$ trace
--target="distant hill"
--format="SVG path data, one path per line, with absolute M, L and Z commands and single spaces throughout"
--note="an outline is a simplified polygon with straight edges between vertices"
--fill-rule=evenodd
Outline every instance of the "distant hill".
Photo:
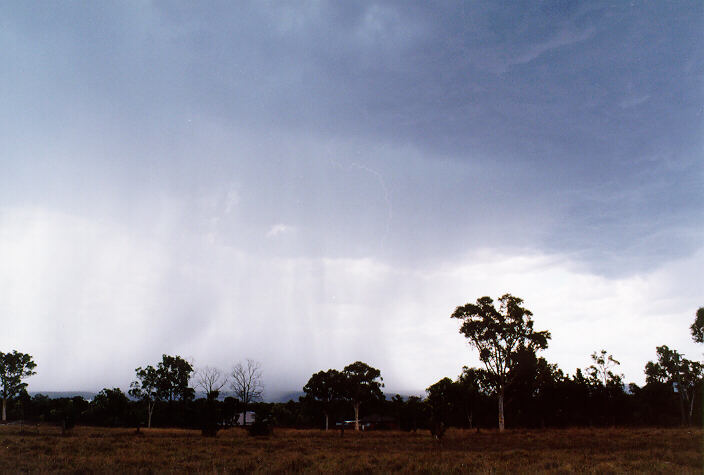
M 47 396 L 52 399 L 67 398 L 71 398 L 77 396 L 82 397 L 87 400 L 92 400 L 98 392 L 78 391 L 45 391 L 31 392 L 30 390 L 29 395 L 33 397 L 39 394 Z
M 280 393 L 277 395 L 271 395 L 271 402 L 287 402 L 291 400 L 298 402 L 299 398 L 305 395 L 305 393 L 301 391 L 291 392 Z

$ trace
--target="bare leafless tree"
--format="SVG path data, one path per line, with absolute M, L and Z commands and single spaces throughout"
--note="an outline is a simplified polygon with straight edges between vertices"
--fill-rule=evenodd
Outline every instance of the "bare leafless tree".
M 248 404 L 261 399 L 263 390 L 261 364 L 253 359 L 247 359 L 244 364 L 239 361 L 234 367 L 231 376 L 231 387 L 237 397 L 243 405 L 243 425 L 246 425 L 246 414 Z
M 219 369 L 215 367 L 206 366 L 196 370 L 193 381 L 195 386 L 205 392 L 207 399 L 217 399 L 220 391 L 228 382 L 226 375 Z

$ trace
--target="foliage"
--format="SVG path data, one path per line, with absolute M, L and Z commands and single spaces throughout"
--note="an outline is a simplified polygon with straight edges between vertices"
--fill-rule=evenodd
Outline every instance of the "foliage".
M 700 343 L 704 343 L 704 307 L 702 307 L 697 310 L 694 323 L 691 325 L 690 330 L 694 341 Z
M 112 427 L 118 427 L 126 425 L 129 412 L 129 400 L 120 388 L 111 388 L 113 389 L 104 388 L 94 397 L 91 403 L 91 415 L 94 423 L 101 425 L 106 425 Z
M 14 351 L 6 353 L 0 352 L 0 394 L 2 398 L 2 420 L 7 421 L 6 412 L 7 401 L 16 397 L 27 387 L 27 383 L 23 382 L 24 379 L 35 374 L 36 363 L 33 360 L 31 355 L 12 350 Z
M 446 376 L 426 389 L 427 397 L 426 401 L 430 409 L 431 416 L 430 425 L 431 434 L 438 440 L 442 438 L 446 429 L 449 424 L 449 417 L 452 410 L 453 403 L 457 398 L 457 385 L 449 378 Z
M 311 403 L 319 405 L 323 412 L 325 417 L 325 430 L 329 429 L 329 418 L 333 405 L 342 398 L 344 391 L 344 375 L 338 371 L 333 369 L 325 371 L 320 371 L 312 375 L 309 380 L 303 388 L 305 395 L 302 399 L 305 402 Z
M 359 430 L 359 411 L 362 403 L 378 400 L 383 400 L 384 396 L 381 389 L 384 385 L 380 370 L 372 367 L 360 361 L 357 361 L 343 368 L 342 375 L 340 393 L 342 398 L 352 404 L 355 414 L 355 430 Z
M 179 356 L 172 356 L 164 354 L 157 367 L 158 387 L 160 398 L 169 401 L 179 400 L 183 401 L 192 399 L 194 396 L 194 390 L 189 386 L 189 382 L 193 368 L 191 364 Z
M 129 394 L 134 398 L 142 400 L 146 405 L 148 418 L 147 423 L 147 427 L 151 428 L 152 417 L 155 406 L 161 397 L 161 388 L 159 372 L 152 366 L 150 365 L 144 368 L 139 367 L 135 370 L 137 378 L 137 380 L 131 383 Z
M 527 351 L 534 352 L 547 348 L 550 335 L 549 331 L 535 331 L 533 327 L 532 312 L 522 306 L 523 300 L 508 293 L 499 298 L 499 308 L 495 308 L 493 299 L 487 296 L 479 298 L 475 304 L 467 304 L 456 308 L 451 317 L 462 320 L 460 331 L 479 352 L 479 358 L 485 365 L 489 379 L 498 396 L 499 410 L 499 429 L 504 430 L 504 392 L 508 384 L 511 371 L 516 365 L 521 353 Z
M 619 361 L 615 360 L 611 354 L 607 354 L 606 350 L 602 349 L 599 353 L 594 352 L 591 356 L 593 364 L 586 370 L 592 384 L 603 384 L 603 386 L 621 386 L 623 383 L 623 375 L 615 374 L 610 369 L 621 364 Z
M 658 362 L 647 362 L 645 369 L 647 383 L 669 383 L 679 395 L 682 419 L 682 424 L 690 425 L 695 401 L 694 393 L 701 385 L 704 368 L 701 363 L 687 359 L 677 351 L 664 345 L 656 348 Z

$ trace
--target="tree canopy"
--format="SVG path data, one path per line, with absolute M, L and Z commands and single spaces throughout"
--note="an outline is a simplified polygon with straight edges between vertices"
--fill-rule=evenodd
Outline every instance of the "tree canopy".
M 14 351 L 6 353 L 0 352 L 0 389 L 2 397 L 2 420 L 6 422 L 6 411 L 7 401 L 17 396 L 28 385 L 22 380 L 35 374 L 36 363 L 33 360 L 31 355 L 12 350 Z
M 451 316 L 462 321 L 460 332 L 469 340 L 469 344 L 478 350 L 480 360 L 484 363 L 491 383 L 498 395 L 499 411 L 499 429 L 504 430 L 504 393 L 512 369 L 516 365 L 521 352 L 526 351 L 534 352 L 547 348 L 550 335 L 549 331 L 535 331 L 531 312 L 522 306 L 523 300 L 508 293 L 498 298 L 499 308 L 495 307 L 493 300 L 487 296 L 477 299 L 476 304 L 467 304 L 457 307 Z
M 682 423 L 689 425 L 691 421 L 695 399 L 694 394 L 697 387 L 701 385 L 704 368 L 701 363 L 687 359 L 676 350 L 672 350 L 665 345 L 656 348 L 658 362 L 649 361 L 645 366 L 646 380 L 649 383 L 657 382 L 670 384 L 679 395 L 682 419 Z
M 368 401 L 385 399 L 381 389 L 384 385 L 380 370 L 372 367 L 360 361 L 356 361 L 343 369 L 342 373 L 343 377 L 341 394 L 344 399 L 352 403 L 355 413 L 355 430 L 359 430 L 359 410 L 362 403 Z
M 312 402 L 321 406 L 325 417 L 325 430 L 329 429 L 329 416 L 332 403 L 340 399 L 344 391 L 343 384 L 343 375 L 338 371 L 334 369 L 330 369 L 326 371 L 320 371 L 312 375 L 309 380 L 303 388 L 305 395 L 304 400 L 308 402 Z
M 690 329 L 694 341 L 700 343 L 704 343 L 704 307 L 702 307 L 697 310 L 695 317 L 695 320 L 691 326 Z

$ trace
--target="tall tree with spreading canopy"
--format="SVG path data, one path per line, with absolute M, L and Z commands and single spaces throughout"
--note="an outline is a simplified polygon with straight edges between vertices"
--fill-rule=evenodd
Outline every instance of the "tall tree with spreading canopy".
M 248 358 L 245 363 L 238 362 L 234 367 L 231 374 L 231 387 L 235 394 L 242 404 L 243 410 L 243 425 L 246 425 L 246 421 L 247 407 L 250 403 L 261 399 L 263 389 L 261 366 L 259 362 Z
M 164 354 L 157 368 L 159 387 L 161 394 L 161 398 L 169 402 L 177 400 L 186 401 L 194 398 L 194 392 L 193 388 L 189 387 L 189 381 L 194 368 L 190 363 L 179 356 L 172 356 Z
M 426 389 L 427 396 L 426 402 L 430 410 L 430 427 L 431 433 L 435 439 L 440 440 L 443 436 L 446 429 L 449 423 L 449 417 L 452 410 L 453 406 L 457 401 L 457 395 L 458 385 L 446 376 Z
M 14 350 L 12 352 L 4 353 L 0 352 L 0 386 L 2 398 L 2 421 L 6 421 L 6 411 L 7 401 L 17 396 L 28 385 L 22 380 L 35 374 L 36 365 L 29 354 L 21 353 Z
M 479 358 L 484 363 L 492 386 L 498 397 L 498 430 L 503 431 L 505 426 L 504 415 L 504 394 L 511 371 L 517 363 L 519 355 L 524 351 L 536 351 L 547 348 L 550 337 L 549 331 L 535 331 L 531 312 L 522 305 L 524 300 L 507 293 L 498 299 L 500 306 L 496 308 L 492 299 L 487 296 L 479 298 L 476 303 L 457 307 L 451 316 L 462 321 L 460 331 L 479 352 Z
M 380 371 L 360 361 L 357 361 L 345 367 L 342 372 L 343 377 L 342 386 L 342 390 L 343 398 L 352 403 L 355 415 L 355 430 L 359 431 L 359 411 L 362 403 L 373 400 L 383 400 L 384 396 L 381 389 L 384 386 Z
M 305 395 L 303 399 L 318 404 L 322 409 L 325 419 L 325 430 L 327 431 L 329 427 L 329 417 L 332 404 L 339 399 L 341 395 L 342 381 L 343 376 L 340 372 L 334 369 L 330 369 L 327 371 L 320 371 L 312 375 L 309 380 L 303 388 Z
M 691 425 L 696 389 L 701 386 L 704 369 L 701 363 L 689 360 L 677 351 L 664 345 L 656 348 L 658 362 L 649 361 L 645 367 L 646 383 L 656 382 L 672 384 L 679 395 L 682 424 Z
M 140 367 L 135 369 L 137 380 L 132 382 L 129 391 L 129 395 L 146 403 L 148 416 L 147 427 L 151 428 L 152 417 L 156 403 L 161 399 L 160 380 L 158 370 L 150 365 L 144 368 Z

